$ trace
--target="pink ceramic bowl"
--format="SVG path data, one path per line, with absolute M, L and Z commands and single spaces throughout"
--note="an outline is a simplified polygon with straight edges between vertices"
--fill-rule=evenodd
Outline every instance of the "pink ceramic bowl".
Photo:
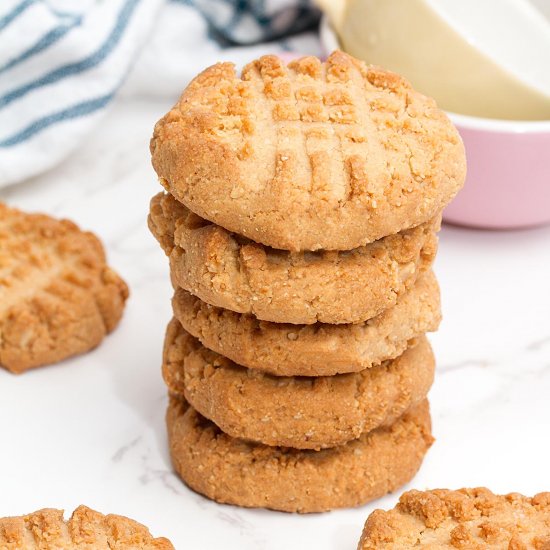
M 550 121 L 511 121 L 479 118 L 447 113 L 458 129 L 465 144 L 468 168 L 467 180 L 464 188 L 444 211 L 444 219 L 450 223 L 487 228 L 518 228 L 550 223 Z M 339 41 L 326 16 L 321 20 L 320 35 L 323 48 L 327 54 L 339 47 Z
M 446 221 L 463 225 L 492 228 L 505 228 L 524 227 L 550 223 L 550 121 L 511 121 L 484 119 L 449 113 L 451 119 L 458 129 L 465 144 L 468 170 L 465 187 L 445 210 L 444 217 Z

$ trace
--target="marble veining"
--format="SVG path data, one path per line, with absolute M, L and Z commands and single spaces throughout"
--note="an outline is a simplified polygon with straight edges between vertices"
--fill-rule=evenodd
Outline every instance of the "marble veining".
M 132 293 L 123 322 L 117 331 L 92 353 L 18 377 L 0 371 L 0 516 L 19 514 L 50 505 L 70 510 L 82 502 L 101 511 L 123 513 L 148 525 L 155 534 L 169 536 L 177 548 L 191 549 L 263 550 L 313 548 L 320 550 L 354 549 L 366 517 L 376 506 L 389 507 L 398 499 L 394 494 L 359 509 L 303 516 L 217 505 L 188 490 L 171 471 L 164 422 L 167 399 L 160 372 L 163 333 L 170 316 L 170 288 L 166 259 L 145 226 L 149 200 L 159 189 L 149 162 L 148 141 L 154 123 L 173 101 L 121 99 L 115 104 L 106 120 L 71 158 L 58 167 L 26 183 L 0 191 L 0 198 L 15 206 L 65 216 L 100 235 L 106 245 L 111 263 L 129 283 Z M 431 400 L 436 441 L 421 471 L 409 487 L 427 488 L 487 485 L 496 491 L 520 491 L 528 494 L 550 489 L 548 462 L 550 447 L 550 227 L 510 232 L 486 232 L 443 226 L 436 268 L 442 289 L 444 318 L 440 331 L 431 337 L 439 364 Z

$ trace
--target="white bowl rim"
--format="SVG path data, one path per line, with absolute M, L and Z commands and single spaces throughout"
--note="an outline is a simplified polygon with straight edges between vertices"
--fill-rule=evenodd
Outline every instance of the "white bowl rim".
M 517 133 L 550 133 L 550 120 L 516 120 L 496 119 L 477 117 L 445 111 L 453 123 L 463 128 L 483 130 L 484 131 L 502 133 L 502 132 Z M 327 16 L 323 15 L 321 20 L 320 29 L 320 40 L 326 51 L 331 51 L 340 47 L 339 39 L 330 22 Z
M 512 133 L 550 133 L 550 120 L 517 120 L 495 119 L 470 116 L 446 111 L 447 114 L 454 124 L 462 128 L 483 130 L 484 131 L 501 133 L 505 132 Z

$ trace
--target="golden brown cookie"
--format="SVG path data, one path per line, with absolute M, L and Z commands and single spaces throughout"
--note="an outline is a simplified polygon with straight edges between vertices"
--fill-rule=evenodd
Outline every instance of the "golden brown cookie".
M 400 355 L 407 347 L 409 341 L 427 332 L 437 330 L 441 317 L 438 285 L 434 273 L 430 270 L 421 276 L 409 291 L 399 297 L 395 305 L 362 324 L 332 325 L 319 323 L 311 325 L 295 325 L 260 321 L 251 314 L 240 314 L 210 305 L 182 289 L 177 289 L 172 301 L 174 314 L 186 330 L 201 341 L 206 347 L 224 355 L 241 365 L 280 376 L 329 376 L 334 374 L 359 371 Z
M 15 373 L 19 373 L 31 368 L 55 362 L 92 349 L 100 343 L 106 334 L 114 330 L 120 320 L 128 294 L 127 284 L 107 266 L 104 250 L 99 240 L 91 233 L 82 231 L 73 223 L 67 220 L 59 220 L 40 214 L 27 214 L 0 203 L 0 365 Z
M 398 505 L 390 511 L 376 510 L 368 518 L 357 550 L 400 550 L 406 548 L 424 548 L 432 550 L 458 549 L 467 550 L 546 550 L 550 548 L 550 493 L 540 493 L 531 498 L 515 493 L 497 496 L 485 488 L 453 490 L 410 491 L 402 495 Z
M 429 410 L 427 401 L 412 409 L 390 427 L 380 428 L 342 446 L 319 451 L 272 447 L 233 438 L 223 433 L 217 426 L 200 415 L 183 400 L 171 397 L 167 415 L 167 421 L 171 455 L 176 471 L 192 489 L 218 502 L 248 507 L 259 507 L 292 512 L 320 512 L 336 508 L 357 506 L 390 492 L 409 481 L 416 473 L 432 441 Z
M 79 506 L 68 521 L 63 520 L 63 510 L 51 509 L 43 509 L 25 516 L 0 518 L 0 550 L 171 550 L 175 547 L 165 538 L 153 538 L 146 527 L 125 517 L 116 515 L 104 515 L 84 506 Z
M 456 129 L 434 101 L 416 92 L 406 80 L 395 74 L 364 63 L 336 50 L 324 63 L 311 56 L 286 64 L 274 55 L 264 56 L 245 67 L 239 78 L 232 63 L 220 63 L 205 70 L 190 83 L 173 109 L 157 123 L 151 143 L 152 163 L 164 187 L 197 214 L 227 229 L 274 248 L 289 250 L 350 250 L 428 221 L 437 215 L 462 187 L 465 176 L 465 158 L 463 145 Z
M 170 392 L 182 396 L 202 415 L 212 421 L 230 436 L 275 446 L 285 446 L 301 449 L 320 449 L 341 445 L 381 426 L 389 426 L 409 409 L 425 399 L 433 381 L 435 362 L 430 346 L 425 336 L 420 337 L 398 358 L 358 373 L 321 377 L 275 377 L 245 368 L 206 348 L 184 330 L 174 318 L 168 326 L 164 348 L 163 375 Z
M 210 304 L 240 313 L 251 313 L 260 319 L 279 323 L 310 324 L 319 322 L 336 324 L 362 322 L 375 316 L 396 303 L 399 296 L 412 287 L 419 275 L 428 270 L 434 259 L 437 247 L 437 231 L 440 225 L 440 216 L 424 224 L 351 251 L 343 252 L 334 251 L 294 253 L 271 249 L 238 236 L 195 215 L 170 195 L 161 193 L 152 199 L 149 220 L 149 227 L 169 257 L 173 282 Z

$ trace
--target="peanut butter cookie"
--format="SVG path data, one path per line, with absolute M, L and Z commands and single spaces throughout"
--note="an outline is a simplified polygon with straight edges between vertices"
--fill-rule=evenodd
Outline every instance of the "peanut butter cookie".
M 368 518 L 357 550 L 400 550 L 404 548 L 448 549 L 519 550 L 545 550 L 550 548 L 550 493 L 540 493 L 531 498 L 515 493 L 497 496 L 485 488 L 454 490 L 410 491 L 402 495 L 397 506 L 390 511 L 376 510 Z
M 207 347 L 231 359 L 241 365 L 279 376 L 329 376 L 334 374 L 359 371 L 400 355 L 407 347 L 409 341 L 427 332 L 437 330 L 441 317 L 438 285 L 434 273 L 430 270 L 420 277 L 410 290 L 398 298 L 397 304 L 362 324 L 334 325 L 318 323 L 311 325 L 295 325 L 260 321 L 251 314 L 240 314 L 210 305 L 182 289 L 177 289 L 172 301 L 174 314 L 186 331 L 196 337 Z
M 248 507 L 259 507 L 292 512 L 320 512 L 337 508 L 358 506 L 394 490 L 409 481 L 415 474 L 432 442 L 429 409 L 427 400 L 413 408 L 391 426 L 377 429 L 342 446 L 318 451 L 265 446 L 230 437 L 195 411 L 185 400 L 171 397 L 167 415 L 167 421 L 171 455 L 176 471 L 192 489 L 218 502 Z
M 334 51 L 324 63 L 314 57 L 306 57 L 287 64 L 275 56 L 264 56 L 246 66 L 239 78 L 232 63 L 219 63 L 205 70 L 190 83 L 173 109 L 157 123 L 151 142 L 152 162 L 161 182 L 166 189 L 197 214 L 227 229 L 274 248 L 296 251 L 307 250 L 350 250 L 428 221 L 437 215 L 462 187 L 465 176 L 465 158 L 463 145 L 456 129 L 434 101 L 416 92 L 406 80 L 395 74 L 366 64 L 340 51 Z
M 127 284 L 107 266 L 104 250 L 98 238 L 88 232 L 82 232 L 72 221 L 58 220 L 39 214 L 27 214 L 0 203 L 0 365 L 15 373 L 61 360 L 94 348 L 116 327 L 121 317 L 128 294 Z
M 161 193 L 152 199 L 148 226 L 169 257 L 173 284 L 187 290 L 209 304 L 240 313 L 250 313 L 263 320 L 281 323 L 310 324 L 318 322 L 335 324 L 364 322 L 396 304 L 399 296 L 412 287 L 420 274 L 428 270 L 432 263 L 437 249 L 437 234 L 441 219 L 439 215 L 427 223 L 381 239 L 368 245 L 346 252 L 331 251 L 295 253 L 272 249 L 245 239 L 195 215 L 170 195 Z
M 239 366 L 228 359 L 202 346 L 200 342 L 184 331 L 175 318 L 168 326 L 164 350 L 163 375 L 170 392 L 182 396 L 202 415 L 212 421 L 230 436 L 275 446 L 285 446 L 301 449 L 317 449 L 333 447 L 343 444 L 381 426 L 389 426 L 410 408 L 425 399 L 433 381 L 435 362 L 430 346 L 425 336 L 418 339 L 398 358 L 361 372 L 324 377 L 276 377 Z
M 146 527 L 123 516 L 101 514 L 84 506 L 79 506 L 68 521 L 64 520 L 63 511 L 55 509 L 44 509 L 25 516 L 0 518 L 0 549 L 5 550 L 170 550 L 175 549 L 166 538 L 153 538 Z

